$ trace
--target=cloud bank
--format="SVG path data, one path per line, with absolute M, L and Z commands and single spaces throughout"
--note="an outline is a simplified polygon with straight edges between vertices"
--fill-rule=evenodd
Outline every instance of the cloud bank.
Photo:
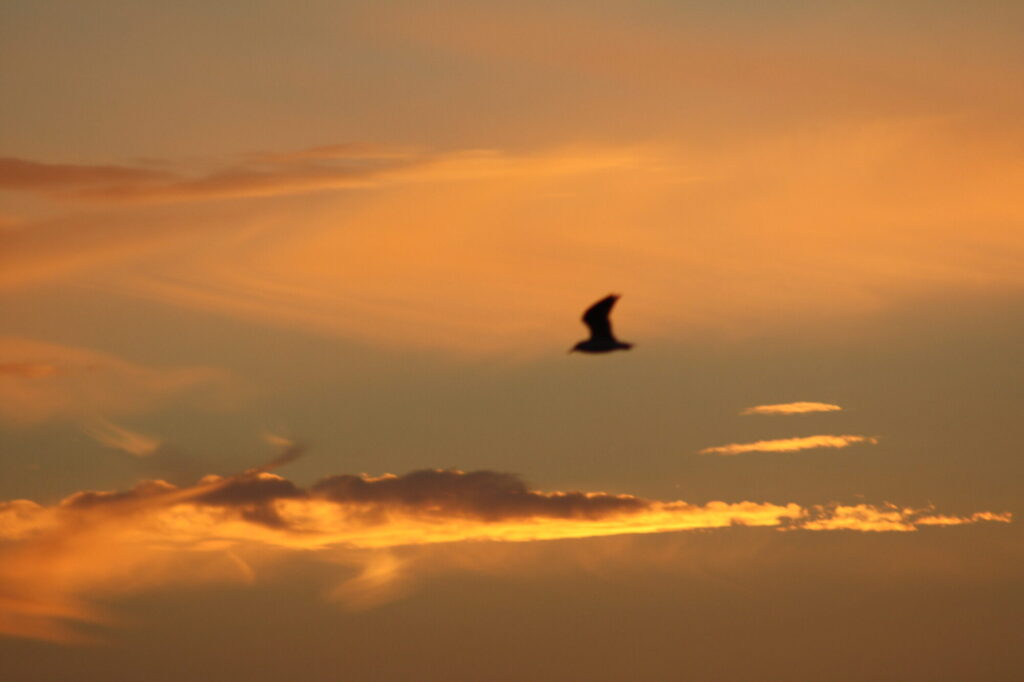
M 401 562 L 388 552 L 396 548 L 471 542 L 522 542 L 747 526 L 785 530 L 914 531 L 920 527 L 970 524 L 985 521 L 1010 522 L 1010 515 L 984 511 L 963 517 L 889 505 L 825 505 L 806 507 L 794 503 L 657 501 L 602 492 L 545 492 L 532 489 L 515 475 L 491 471 L 421 470 L 402 475 L 334 475 L 305 489 L 263 468 L 232 477 L 206 476 L 193 486 L 178 487 L 161 480 L 144 481 L 128 491 L 80 491 L 49 507 L 25 499 L 0 503 L 0 634 L 65 642 L 88 641 L 90 637 L 82 626 L 117 622 L 92 603 L 99 596 L 128 593 L 182 581 L 236 580 L 250 583 L 256 575 L 251 563 L 298 554 L 351 565 L 356 551 L 363 571 L 330 594 L 354 606 L 369 605 L 400 578 Z M 275 463 L 293 460 L 302 447 L 292 446 Z
M 735 455 L 750 452 L 790 452 L 808 449 L 821 448 L 843 448 L 859 443 L 877 444 L 878 438 L 856 435 L 815 435 L 813 436 L 758 441 L 751 443 L 735 443 L 701 449 L 698 454 Z

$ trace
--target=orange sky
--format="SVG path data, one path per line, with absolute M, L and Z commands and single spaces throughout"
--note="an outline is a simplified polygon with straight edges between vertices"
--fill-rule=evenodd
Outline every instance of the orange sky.
M 11 0 L 0 14 L 0 428 L 0 679 L 136 679 L 139 662 L 158 662 L 154 680 L 217 679 L 723 679 L 1001 680 L 1024 665 L 1009 643 L 1024 586 L 1009 566 L 1019 563 L 1024 309 L 1024 104 L 1019 10 L 1010 3 L 751 2 L 479 3 L 181 3 Z M 598 358 L 565 353 L 583 336 L 582 309 L 616 291 L 615 331 L 635 349 Z

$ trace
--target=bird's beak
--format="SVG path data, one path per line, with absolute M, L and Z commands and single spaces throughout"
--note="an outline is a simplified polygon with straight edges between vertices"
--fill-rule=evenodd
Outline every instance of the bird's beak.
M 575 348 L 570 348 L 567 352 L 567 354 L 570 354 L 576 350 Z

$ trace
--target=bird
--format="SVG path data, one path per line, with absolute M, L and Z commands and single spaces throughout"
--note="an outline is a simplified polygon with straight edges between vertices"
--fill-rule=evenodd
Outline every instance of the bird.
M 576 344 L 569 352 L 578 351 L 588 353 L 603 353 L 618 350 L 629 350 L 634 344 L 619 341 L 613 336 L 609 315 L 613 306 L 620 297 L 616 294 L 611 294 L 588 307 L 582 316 L 582 322 L 590 329 L 590 338 Z

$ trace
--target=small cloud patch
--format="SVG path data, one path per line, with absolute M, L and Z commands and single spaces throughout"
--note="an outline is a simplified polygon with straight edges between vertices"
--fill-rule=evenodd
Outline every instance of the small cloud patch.
M 740 412 L 741 415 L 784 415 L 839 411 L 843 409 L 841 406 L 827 403 L 802 401 L 798 402 L 779 404 L 761 405 L 747 408 Z
M 857 443 L 877 444 L 878 438 L 858 435 L 815 435 L 811 436 L 772 440 L 765 440 L 748 443 L 735 443 L 701 449 L 698 454 L 735 455 L 750 452 L 790 452 L 808 449 L 821 448 L 844 448 Z

